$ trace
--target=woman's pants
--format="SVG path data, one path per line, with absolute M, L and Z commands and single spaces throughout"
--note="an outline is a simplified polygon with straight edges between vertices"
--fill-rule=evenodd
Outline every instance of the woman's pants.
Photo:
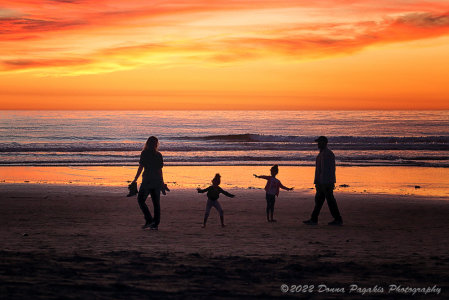
M 160 222 L 160 188 L 151 189 L 149 188 L 143 188 L 141 187 L 138 194 L 138 203 L 144 215 L 145 219 L 147 223 L 153 223 L 154 221 L 155 226 L 158 226 Z M 149 195 L 151 195 L 151 197 L 153 204 L 154 212 L 154 216 L 153 218 L 146 204 L 146 200 Z

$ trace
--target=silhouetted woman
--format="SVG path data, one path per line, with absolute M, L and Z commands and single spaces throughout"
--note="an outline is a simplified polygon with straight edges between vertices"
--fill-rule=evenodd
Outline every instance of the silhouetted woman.
M 169 190 L 164 182 L 162 170 L 163 166 L 163 158 L 161 154 L 158 150 L 159 143 L 157 138 L 151 135 L 148 139 L 141 153 L 137 173 L 133 182 L 137 181 L 143 169 L 142 181 L 138 195 L 138 203 L 144 215 L 146 222 L 142 229 L 150 228 L 151 229 L 157 230 L 160 222 L 160 194 L 161 190 L 165 195 L 165 190 Z M 149 195 L 151 195 L 154 209 L 154 219 L 152 216 L 145 202 Z

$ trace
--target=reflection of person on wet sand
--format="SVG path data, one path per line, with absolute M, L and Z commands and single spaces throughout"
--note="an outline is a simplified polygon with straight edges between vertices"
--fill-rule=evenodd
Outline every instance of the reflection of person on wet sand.
M 272 176 L 260 176 L 253 174 L 257 178 L 267 179 L 267 183 L 265 187 L 266 192 L 267 210 L 266 208 L 267 216 L 267 222 L 277 222 L 273 218 L 275 201 L 275 197 L 279 195 L 279 189 L 281 188 L 288 191 L 293 190 L 293 188 L 288 188 L 282 185 L 282 184 L 279 180 L 275 178 L 279 171 L 278 165 L 274 165 L 270 170 Z M 271 213 L 271 219 L 269 218 Z
M 205 189 L 198 188 L 198 193 L 202 193 L 207 192 L 208 202 L 207 200 L 206 210 L 204 218 L 204 222 L 201 228 L 205 228 L 210 211 L 212 207 L 215 207 L 219 213 L 222 227 L 225 227 L 224 220 L 224 214 L 220 204 L 218 201 L 219 195 L 221 193 L 232 198 L 236 196 L 225 191 L 219 186 L 221 182 L 221 176 L 217 173 L 213 179 L 212 182 L 213 185 Z
M 162 169 L 163 167 L 163 158 L 160 152 L 157 151 L 159 144 L 158 139 L 152 135 L 148 139 L 141 153 L 138 170 L 133 182 L 136 182 L 143 169 L 142 181 L 138 195 L 138 203 L 144 215 L 146 222 L 142 227 L 142 229 L 150 228 L 151 229 L 157 230 L 160 222 L 160 192 L 162 191 L 165 196 L 165 191 L 169 191 L 166 184 L 164 182 Z M 145 202 L 149 195 L 151 195 L 154 209 L 154 219 L 152 216 Z
M 318 222 L 318 217 L 325 200 L 326 200 L 330 211 L 334 219 L 329 225 L 342 225 L 343 223 L 337 204 L 336 200 L 333 194 L 333 190 L 336 182 L 335 169 L 336 171 L 335 162 L 335 156 L 331 150 L 327 148 L 328 140 L 325 136 L 321 136 L 314 141 L 317 142 L 320 152 L 316 160 L 315 178 L 314 182 L 316 189 L 315 202 L 315 206 L 311 216 L 311 219 L 303 222 L 308 225 L 316 225 Z

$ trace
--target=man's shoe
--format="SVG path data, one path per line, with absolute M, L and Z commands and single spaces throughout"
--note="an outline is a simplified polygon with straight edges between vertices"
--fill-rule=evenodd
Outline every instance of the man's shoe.
M 150 229 L 153 230 L 158 230 L 158 226 L 155 226 L 154 224 L 150 226 Z
M 145 225 L 144 225 L 140 228 L 144 229 L 152 227 L 154 224 L 154 222 L 150 223 L 146 222 Z
M 311 220 L 303 221 L 304 224 L 309 225 L 317 225 L 318 223 L 317 222 L 310 219 Z
M 339 226 L 343 224 L 343 222 L 341 221 L 335 220 L 333 221 L 328 223 L 328 225 L 334 225 Z

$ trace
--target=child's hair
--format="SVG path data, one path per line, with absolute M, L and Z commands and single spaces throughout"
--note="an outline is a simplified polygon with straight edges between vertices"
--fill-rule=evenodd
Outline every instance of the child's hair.
M 216 181 L 220 180 L 221 176 L 219 173 L 216 173 L 215 177 L 212 179 L 212 183 L 214 183 L 214 181 Z
M 274 171 L 275 174 L 278 174 L 279 170 L 279 168 L 277 164 L 276 164 L 272 166 L 271 170 Z

